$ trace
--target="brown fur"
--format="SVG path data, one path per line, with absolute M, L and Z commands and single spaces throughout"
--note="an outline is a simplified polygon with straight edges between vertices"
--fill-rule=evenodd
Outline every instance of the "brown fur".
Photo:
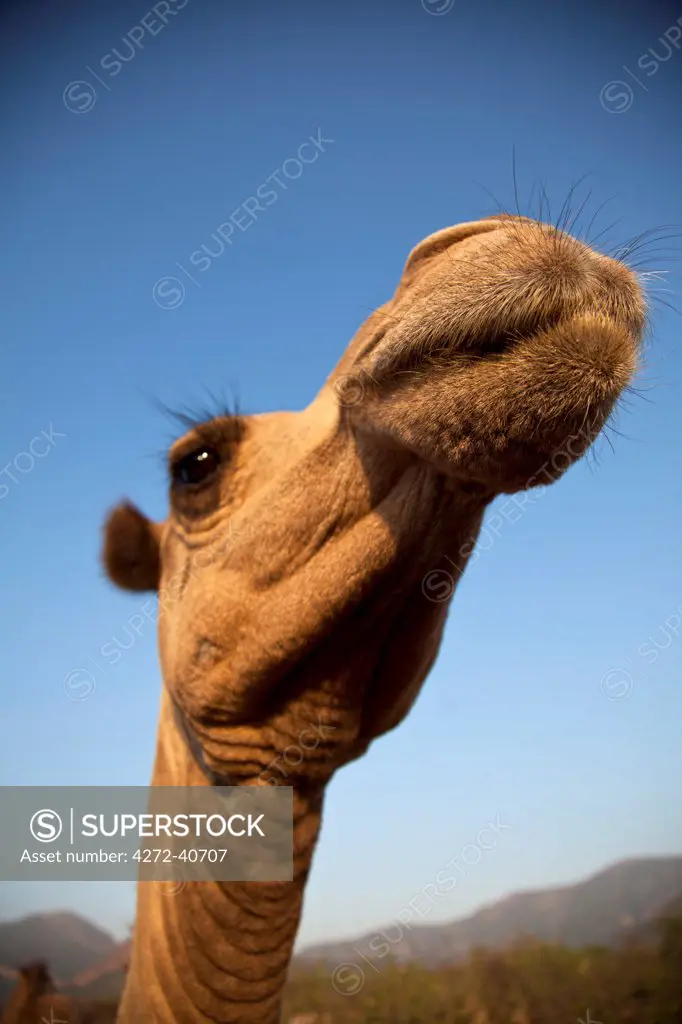
M 411 252 L 395 296 L 362 325 L 339 364 L 312 404 L 300 412 L 217 418 L 190 431 L 170 451 L 171 466 L 183 468 L 188 453 L 204 449 L 215 471 L 202 485 L 172 483 L 169 516 L 163 524 L 150 524 L 130 505 L 114 510 L 106 527 L 105 562 L 113 581 L 134 590 L 160 583 L 159 644 L 164 683 L 153 783 L 207 785 L 174 724 L 169 695 L 174 696 L 198 736 L 208 765 L 241 785 L 294 785 L 295 875 L 293 883 L 189 885 L 173 899 L 141 884 L 129 979 L 119 1021 L 274 1022 L 298 923 L 326 785 L 336 769 L 363 754 L 373 739 L 396 726 L 409 711 L 437 654 L 449 602 L 428 601 L 423 580 L 441 566 L 456 579 L 463 572 L 487 504 L 497 495 L 555 479 L 590 446 L 634 372 L 645 319 L 644 299 L 631 271 L 549 225 L 505 216 L 446 229 L 426 239 Z M 299 765 L 281 760 L 282 752 L 292 745 L 304 755 Z
M 159 584 L 160 574 L 159 545 L 159 530 L 146 517 L 130 504 L 124 503 L 113 511 L 108 520 L 103 553 L 103 561 L 108 576 L 113 582 L 127 590 L 138 591 L 156 590 Z

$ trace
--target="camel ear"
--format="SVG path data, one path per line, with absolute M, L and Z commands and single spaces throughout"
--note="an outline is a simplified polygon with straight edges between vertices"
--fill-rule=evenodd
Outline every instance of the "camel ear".
M 111 581 L 121 588 L 135 592 L 158 590 L 160 575 L 160 539 L 161 525 L 151 521 L 130 503 L 123 503 L 112 510 L 104 524 L 104 541 L 102 559 L 106 573 Z

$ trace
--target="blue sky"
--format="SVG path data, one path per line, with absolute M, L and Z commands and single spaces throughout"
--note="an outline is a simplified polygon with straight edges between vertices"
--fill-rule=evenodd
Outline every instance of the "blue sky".
M 301 408 L 310 401 L 362 320 L 392 293 L 411 246 L 436 229 L 514 204 L 513 152 L 522 208 L 541 181 L 557 213 L 572 182 L 586 174 L 579 202 L 592 190 L 581 225 L 608 199 L 593 228 L 614 244 L 653 226 L 682 225 L 680 114 L 682 51 L 673 27 L 682 10 L 653 2 L 635 16 L 616 5 L 450 4 L 450 0 L 235 4 L 177 0 L 164 26 L 145 3 L 26 4 L 4 15 L 2 114 L 3 265 L 2 424 L 0 494 L 3 641 L 1 779 L 6 784 L 145 784 L 150 774 L 160 682 L 152 623 L 113 666 L 97 657 L 105 642 L 128 644 L 126 625 L 146 599 L 115 592 L 97 565 L 101 522 L 110 504 L 128 495 L 153 517 L 166 515 L 163 452 L 174 431 L 155 406 L 202 403 L 206 389 L 237 395 L 244 412 Z M 492 850 L 465 854 L 458 884 L 423 920 L 455 918 L 515 890 L 571 882 L 623 857 L 682 852 L 681 773 L 682 653 L 679 511 L 682 498 L 677 452 L 682 424 L 680 317 L 655 301 L 641 396 L 632 396 L 615 424 L 621 433 L 528 506 L 523 516 L 488 533 L 456 596 L 439 659 L 409 720 L 332 781 L 299 941 L 354 934 L 395 919 L 403 907 L 496 816 L 507 826 Z M 0 917 L 70 906 L 121 935 L 133 914 L 133 885 L 24 885 L 0 884 Z M 277 197 L 251 222 L 245 215 L 225 251 L 201 271 L 190 257 L 239 206 L 269 179 Z M 671 271 L 651 285 L 679 306 L 679 240 L 645 267 Z M 96 689 L 83 701 L 65 693 L 64 678 L 82 668 L 92 672 Z M 318 131 L 327 142 L 300 174 L 288 160 Z

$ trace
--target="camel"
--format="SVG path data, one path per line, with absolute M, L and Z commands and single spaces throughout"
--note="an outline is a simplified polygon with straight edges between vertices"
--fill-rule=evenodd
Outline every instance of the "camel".
M 158 591 L 158 646 L 163 680 L 152 785 L 292 786 L 294 822 L 293 882 L 189 882 L 170 895 L 153 883 L 139 883 L 130 969 L 117 1021 L 272 1024 L 281 1018 L 281 998 L 320 825 L 326 786 L 337 769 L 364 754 L 374 739 L 395 728 L 408 714 L 436 657 L 453 591 L 475 544 L 485 510 L 493 498 L 555 481 L 590 448 L 635 373 L 646 321 L 646 303 L 637 279 L 628 267 L 554 225 L 527 217 L 504 214 L 439 230 L 411 251 L 393 298 L 368 317 L 313 401 L 303 410 L 243 416 L 231 411 L 192 425 L 169 451 L 170 510 L 164 522 L 153 522 L 128 501 L 112 509 L 105 522 L 102 560 L 111 582 L 131 591 Z
M 57 991 L 46 964 L 41 961 L 34 961 L 19 968 L 18 981 L 6 1006 L 2 1018 L 3 1024 L 81 1024 L 82 1018 L 75 1001 Z

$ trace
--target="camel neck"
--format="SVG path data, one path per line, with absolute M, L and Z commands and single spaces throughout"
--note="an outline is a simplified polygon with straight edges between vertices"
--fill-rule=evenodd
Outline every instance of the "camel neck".
M 117 1020 L 119 1024 L 204 1024 L 209 1021 L 224 1024 L 275 1024 L 279 1023 L 282 992 L 300 919 L 305 886 L 320 827 L 323 789 L 293 794 L 293 882 L 200 882 L 179 883 L 145 882 L 138 884 L 136 921 L 126 985 Z M 176 727 L 170 698 L 164 694 L 153 778 L 153 785 L 207 785 L 207 780 Z
M 232 780 L 228 774 L 214 771 L 208 764 L 200 741 L 181 706 L 172 694 L 168 694 L 171 706 L 174 721 L 177 731 L 182 738 L 189 754 L 203 775 L 209 786 L 226 787 L 236 785 L 236 781 Z

